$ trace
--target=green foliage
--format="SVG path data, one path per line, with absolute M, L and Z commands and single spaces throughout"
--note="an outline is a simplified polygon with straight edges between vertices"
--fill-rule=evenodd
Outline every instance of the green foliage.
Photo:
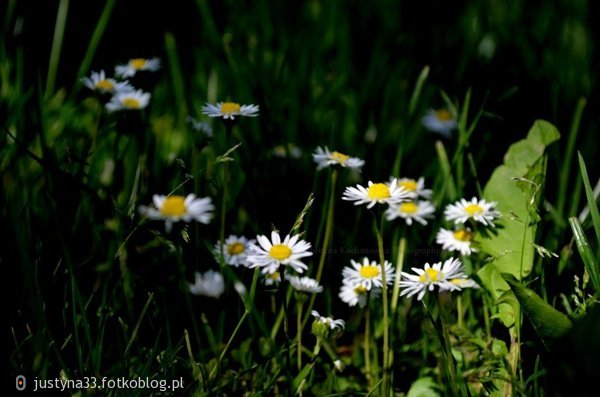
M 583 228 L 582 227 L 579 221 L 575 216 L 568 219 L 573 233 L 577 247 L 583 261 L 586 270 L 598 295 L 600 292 L 600 266 L 589 244 Z
M 435 397 L 440 395 L 438 389 L 439 389 L 435 382 L 432 378 L 428 377 L 420 378 L 413 382 L 408 392 L 407 397 Z
M 480 239 L 481 250 L 491 256 L 490 261 L 477 274 L 494 299 L 500 298 L 509 288 L 502 278 L 500 273 L 507 273 L 520 280 L 531 272 L 534 260 L 536 223 L 539 219 L 537 209 L 545 176 L 544 155 L 547 146 L 559 139 L 560 135 L 553 125 L 545 121 L 537 120 L 529 131 L 526 138 L 511 145 L 504 158 L 504 164 L 495 169 L 484 189 L 484 198 L 498 203 L 497 208 L 503 215 L 496 229 Z M 502 303 L 499 307 L 499 316 L 506 326 L 510 326 L 514 321 L 514 312 L 509 305 Z
M 554 308 L 542 299 L 532 290 L 524 286 L 513 278 L 507 276 L 507 281 L 521 306 L 525 314 L 531 322 L 536 332 L 547 347 L 550 347 L 551 343 L 567 333 L 572 328 L 572 322 L 567 316 Z

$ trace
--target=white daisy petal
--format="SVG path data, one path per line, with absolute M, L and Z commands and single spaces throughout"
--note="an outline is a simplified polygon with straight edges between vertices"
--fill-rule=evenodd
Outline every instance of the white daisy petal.
M 427 219 L 432 219 L 435 212 L 435 208 L 433 204 L 428 201 L 407 201 L 397 204 L 391 204 L 385 212 L 386 219 L 390 221 L 399 218 L 403 218 L 408 225 L 412 224 L 413 220 L 425 225 L 427 224 Z
M 430 109 L 424 117 L 423 116 L 422 122 L 425 128 L 430 131 L 437 133 L 447 138 L 451 136 L 452 131 L 457 127 L 457 123 L 456 119 L 452 113 L 445 109 L 433 110 L 435 109 Z
M 220 297 L 225 288 L 223 275 L 213 270 L 209 270 L 202 274 L 196 271 L 195 276 L 195 284 L 189 284 L 189 292 L 195 295 L 201 295 L 211 297 L 216 299 Z
M 219 117 L 228 120 L 234 120 L 236 116 L 255 117 L 259 115 L 259 105 L 242 105 L 232 102 L 219 102 L 216 104 L 212 104 L 206 103 L 202 108 L 202 113 L 210 117 Z
M 140 110 L 146 108 L 150 102 L 151 94 L 140 90 L 135 91 L 131 90 L 132 91 L 125 91 L 117 92 L 106 105 L 106 109 L 110 112 L 125 110 Z
M 214 207 L 209 197 L 198 199 L 192 197 L 189 201 L 190 196 L 185 197 L 177 195 L 166 196 L 162 195 L 154 195 L 153 198 L 154 207 L 139 206 L 139 212 L 150 219 L 157 220 L 164 220 L 167 232 L 170 232 L 173 223 L 182 220 L 187 223 L 193 219 L 201 223 L 208 224 L 212 218 Z
M 448 205 L 445 210 L 445 216 L 448 221 L 454 221 L 455 224 L 464 223 L 471 219 L 489 226 L 494 227 L 494 220 L 500 216 L 500 214 L 495 208 L 497 204 L 496 202 L 487 202 L 483 199 L 480 199 L 473 197 L 470 202 L 464 199 Z
M 284 265 L 292 267 L 296 272 L 301 273 L 308 267 L 298 259 L 312 255 L 312 252 L 307 251 L 311 248 L 311 245 L 303 240 L 288 236 L 287 235 L 282 243 L 279 232 L 273 231 L 271 234 L 271 241 L 268 240 L 266 236 L 257 236 L 258 246 L 254 245 L 252 252 L 247 258 L 250 268 L 258 267 L 262 268 L 262 273 L 272 273 L 278 270 L 280 265 Z M 292 240 L 297 243 L 292 245 L 288 243 Z
M 313 155 L 313 159 L 317 164 L 317 169 L 320 170 L 327 167 L 332 166 L 338 165 L 345 168 L 348 168 L 360 171 L 360 170 L 364 164 L 364 161 L 358 158 L 352 157 L 342 153 L 336 151 L 330 152 L 327 147 L 322 148 L 318 146 Z
M 160 69 L 160 59 L 155 57 L 150 59 L 140 58 L 130 59 L 128 63 L 123 65 L 117 65 L 115 68 L 115 75 L 122 78 L 126 78 L 135 76 L 137 72 L 144 71 L 154 72 Z
M 459 291 L 463 288 L 474 288 L 478 285 L 466 276 L 463 266 L 460 260 L 454 258 L 450 258 L 443 263 L 441 262 L 436 263 L 432 266 L 426 263 L 423 269 L 412 268 L 417 275 L 413 275 L 403 272 L 401 274 L 404 279 L 400 283 L 401 290 L 399 295 L 404 296 L 411 297 L 418 293 L 417 300 L 421 300 L 427 291 L 433 291 L 436 285 L 442 291 Z

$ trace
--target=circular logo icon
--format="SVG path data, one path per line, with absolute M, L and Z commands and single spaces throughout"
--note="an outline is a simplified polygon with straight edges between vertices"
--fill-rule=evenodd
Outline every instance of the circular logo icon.
M 22 375 L 20 375 L 16 377 L 16 388 L 18 391 L 22 391 L 25 390 L 26 386 L 26 378 Z

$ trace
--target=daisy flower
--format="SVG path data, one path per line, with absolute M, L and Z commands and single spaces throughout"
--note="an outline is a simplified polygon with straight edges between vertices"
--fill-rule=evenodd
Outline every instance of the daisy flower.
M 145 108 L 149 103 L 151 96 L 152 95 L 141 90 L 137 90 L 135 91 L 127 91 L 117 92 L 106 105 L 106 109 L 110 112 L 118 111 L 123 110 L 140 110 Z
M 478 250 L 473 247 L 474 243 L 473 241 L 474 235 L 470 228 L 460 229 L 453 231 L 442 228 L 438 232 L 436 236 L 436 243 L 442 245 L 442 248 L 449 251 L 458 251 L 463 255 L 471 255 L 472 252 L 477 252 Z
M 421 177 L 417 180 L 409 178 L 399 178 L 397 181 L 397 185 L 403 188 L 412 194 L 412 198 L 415 199 L 419 197 L 427 199 L 431 198 L 432 191 L 429 189 L 425 189 L 425 184 L 424 179 L 425 178 Z
M 464 223 L 470 219 L 473 219 L 486 225 L 493 227 L 495 226 L 493 221 L 501 215 L 495 209 L 497 202 L 486 202 L 484 199 L 480 199 L 473 197 L 470 202 L 464 199 L 448 205 L 445 210 L 445 216 L 448 221 L 454 221 L 455 224 Z
M 335 330 L 337 329 L 341 330 L 344 329 L 345 325 L 345 321 L 340 319 L 335 320 L 331 317 L 321 316 L 316 310 L 312 310 L 311 313 L 312 316 L 315 317 L 315 321 L 323 324 L 330 328 L 331 330 Z
M 374 183 L 370 180 L 366 188 L 360 185 L 353 187 L 347 187 L 344 192 L 342 198 L 343 200 L 354 201 L 356 205 L 367 204 L 367 208 L 371 208 L 378 203 L 394 204 L 406 200 L 410 197 L 410 193 L 403 188 L 397 185 L 397 180 L 393 179 L 390 183 Z
M 250 264 L 249 268 L 261 267 L 263 273 L 273 273 L 277 271 L 282 264 L 290 267 L 298 273 L 302 273 L 308 266 L 299 260 L 304 257 L 312 256 L 312 252 L 310 252 L 311 244 L 303 240 L 299 239 L 299 235 L 295 235 L 291 237 L 288 234 L 282 242 L 278 231 L 271 232 L 271 242 L 266 236 L 262 235 L 257 236 L 258 245 L 252 245 L 252 253 L 248 256 L 247 260 Z
M 425 225 L 427 224 L 426 218 L 431 220 L 435 211 L 434 205 L 428 201 L 408 201 L 397 204 L 391 204 L 385 212 L 386 218 L 389 221 L 400 217 L 404 219 L 407 225 L 412 225 L 413 220 Z
M 296 291 L 313 294 L 322 292 L 323 288 L 317 280 L 308 277 L 288 276 L 286 279 L 292 286 Z
M 383 286 L 381 265 L 374 261 L 370 261 L 366 256 L 361 263 L 351 260 L 352 267 L 345 267 L 342 272 L 345 283 L 352 284 L 356 286 L 361 285 L 367 289 L 365 290 L 370 290 L 374 287 L 381 287 Z M 385 261 L 386 284 L 392 284 L 393 282 L 395 272 L 390 262 Z
M 347 155 L 337 151 L 330 152 L 327 147 L 322 148 L 318 146 L 313 155 L 313 159 L 317 164 L 317 171 L 330 166 L 338 165 L 345 168 L 349 168 L 355 170 L 360 171 L 363 165 L 364 165 L 364 161 L 358 158 Z
M 263 281 L 264 285 L 269 286 L 278 285 L 281 281 L 281 276 L 280 272 L 276 271 L 276 272 L 264 274 L 264 278 Z
M 84 86 L 88 88 L 101 94 L 112 94 L 116 92 L 122 91 L 133 90 L 133 87 L 127 81 L 121 82 L 117 82 L 115 79 L 106 77 L 104 70 L 99 71 L 101 72 L 92 72 L 90 77 L 85 77 L 81 80 Z
M 451 112 L 445 109 L 435 110 L 431 108 L 423 118 L 422 121 L 425 128 L 432 132 L 438 133 L 443 136 L 447 138 L 451 137 L 451 133 L 457 126 L 457 122 L 455 118 Z
M 480 287 L 475 281 L 469 278 L 453 278 L 448 280 L 448 284 L 452 287 L 449 288 L 446 284 L 440 285 L 440 291 L 448 290 L 450 291 L 457 290 L 461 290 L 465 288 L 474 288 L 479 289 Z
M 377 296 L 381 290 L 377 288 L 373 288 L 370 292 L 363 284 L 355 284 L 343 279 L 343 283 L 338 296 L 340 297 L 340 299 L 351 307 L 358 305 L 362 308 L 366 306 L 369 295 L 373 298 Z
M 166 196 L 162 195 L 153 195 L 153 201 L 154 207 L 140 206 L 139 211 L 142 214 L 153 220 L 164 220 L 166 231 L 170 233 L 173 223 L 180 221 L 188 222 L 195 220 L 201 223 L 208 224 L 213 216 L 212 212 L 214 208 L 210 197 L 198 198 L 193 194 L 188 194 L 186 197 L 177 195 Z
M 136 75 L 137 72 L 142 71 L 147 71 L 154 72 L 160 69 L 160 59 L 155 57 L 149 59 L 141 58 L 130 59 L 127 64 L 119 65 L 115 66 L 115 75 L 122 78 L 132 77 Z
M 436 285 L 442 290 L 460 290 L 460 287 L 455 283 L 450 283 L 449 280 L 454 279 L 465 279 L 467 278 L 460 260 L 454 258 L 450 258 L 443 263 L 441 262 L 435 263 L 432 267 L 428 262 L 423 269 L 413 268 L 411 270 L 417 274 L 412 274 L 404 272 L 401 273 L 404 279 L 400 283 L 401 290 L 400 295 L 410 297 L 417 294 L 417 301 L 422 299 L 427 290 L 432 291 Z
M 220 241 L 215 244 L 213 252 L 217 260 L 219 260 L 222 252 L 223 254 L 225 263 L 231 266 L 236 267 L 247 265 L 247 256 L 250 249 L 251 245 L 255 244 L 255 240 L 250 240 L 243 236 L 230 235 L 224 242 L 222 251 Z
M 220 117 L 227 121 L 227 119 L 234 120 L 236 116 L 254 117 L 259 115 L 259 105 L 242 105 L 232 102 L 219 102 L 216 104 L 212 104 L 206 103 L 202 108 L 202 113 L 210 117 Z
M 189 284 L 189 292 L 195 295 L 201 295 L 215 298 L 219 298 L 225 289 L 223 276 L 218 272 L 212 270 L 208 270 L 203 274 L 195 271 L 195 280 L 194 284 Z

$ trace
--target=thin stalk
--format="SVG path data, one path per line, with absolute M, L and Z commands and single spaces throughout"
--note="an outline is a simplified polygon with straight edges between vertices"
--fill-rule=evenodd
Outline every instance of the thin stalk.
M 323 241 L 322 248 L 317 271 L 316 276 L 316 280 L 320 282 L 322 274 L 327 252 L 331 238 L 332 231 L 333 227 L 333 223 L 335 202 L 335 189 L 337 177 L 337 170 L 333 168 L 331 175 L 330 190 L 330 194 L 328 204 L 328 211 L 324 237 Z
M 230 337 L 225 347 L 219 356 L 217 363 L 212 369 L 209 375 L 209 378 L 213 376 L 215 371 L 219 366 L 231 344 L 237 333 L 241 327 L 242 324 L 246 318 L 250 311 L 246 310 L 245 310 L 236 327 Z
M 74 86 L 73 93 L 77 93 L 82 85 L 78 83 L 82 77 L 87 73 L 92 62 L 94 55 L 108 23 L 114 7 L 116 0 L 107 0 L 103 10 L 92 35 L 81 64 L 78 70 L 76 79 Z
M 370 312 L 368 302 L 367 304 L 365 314 L 365 325 L 364 346 L 364 350 L 365 370 L 369 389 L 371 389 L 373 380 L 372 378 L 370 362 Z
M 396 262 L 395 277 L 392 294 L 391 309 L 392 313 L 396 312 L 398 302 L 399 294 L 399 284 L 403 267 L 404 260 L 406 252 L 407 242 L 404 232 L 405 229 L 403 229 L 403 235 L 400 237 L 398 245 L 399 245 L 397 258 Z
M 297 365 L 298 371 L 302 371 L 302 315 L 303 301 L 299 300 L 297 303 L 297 333 L 296 337 L 297 345 L 296 350 L 297 348 Z
M 61 0 L 58 7 L 53 40 L 49 64 L 44 97 L 47 99 L 53 94 L 55 86 L 56 79 L 64 35 L 68 12 L 69 4 L 69 0 Z
M 389 335 L 388 312 L 388 307 L 387 284 L 385 268 L 385 261 L 383 247 L 383 239 L 382 234 L 384 217 L 382 213 L 380 225 L 375 224 L 378 247 L 382 278 L 382 289 L 383 311 L 383 373 L 381 395 L 385 397 L 389 397 L 389 381 L 388 377 L 389 365 Z
M 559 176 L 558 195 L 558 201 L 556 206 L 557 212 L 561 215 L 563 219 L 566 218 L 564 211 L 567 194 L 567 189 L 569 185 L 569 181 L 573 155 L 575 150 L 575 146 L 578 134 L 583 111 L 586 105 L 587 101 L 583 96 L 578 100 L 569 131 L 568 139 L 563 161 L 561 163 L 561 171 Z
M 224 254 L 225 244 L 225 221 L 226 215 L 227 193 L 227 189 L 228 171 L 229 165 L 226 161 L 223 167 L 223 189 L 221 206 L 220 221 L 220 233 L 219 237 L 220 243 L 220 247 L 221 265 L 224 266 L 225 260 Z
M 440 313 L 441 322 L 442 326 L 443 340 L 445 347 L 446 354 L 444 355 L 446 359 L 446 366 L 449 373 L 452 392 L 454 396 L 459 396 L 458 385 L 456 375 L 456 368 L 453 357 L 452 352 L 452 348 L 449 334 L 447 325 L 443 314 Z M 440 303 L 439 305 L 440 311 L 445 310 Z
M 285 357 L 285 369 L 286 375 L 288 379 L 288 385 L 292 385 L 292 376 L 290 370 L 290 350 L 289 327 L 287 314 L 288 310 L 288 302 L 286 294 L 285 272 L 281 271 L 281 281 L 279 287 L 279 292 L 283 313 L 284 334 L 285 338 L 285 343 L 287 350 Z
M 325 232 L 322 244 L 320 258 L 315 279 L 320 283 L 327 253 L 329 247 L 332 234 L 335 204 L 335 189 L 337 177 L 337 170 L 333 169 L 331 173 L 329 192 L 329 197 L 327 207 L 327 215 L 325 228 Z M 314 306 L 317 295 L 313 294 L 310 299 L 307 311 L 302 323 L 302 328 L 304 328 L 310 317 L 310 314 Z

